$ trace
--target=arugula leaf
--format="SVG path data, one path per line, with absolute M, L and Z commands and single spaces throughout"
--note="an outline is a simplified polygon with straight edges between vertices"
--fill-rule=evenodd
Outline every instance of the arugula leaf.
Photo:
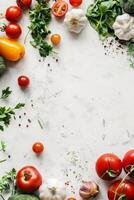
M 117 16 L 122 14 L 122 9 L 121 5 L 120 0 L 96 0 L 94 3 L 89 6 L 87 10 L 87 14 L 86 15 L 91 25 L 99 34 L 101 39 L 103 39 L 111 35 L 113 35 L 114 31 L 113 32 L 113 27 L 112 27 L 115 20 Z
M 31 22 L 30 27 L 29 25 L 29 29 L 31 32 L 31 36 L 32 34 L 33 41 L 30 42 L 32 46 L 38 49 L 41 57 L 45 57 L 49 55 L 52 52 L 53 48 L 45 39 L 51 32 L 50 31 L 48 28 L 48 26 L 51 20 L 51 9 L 49 8 L 49 4 L 47 0 L 36 0 L 37 2 L 37 3 L 33 9 L 31 10 L 29 14 Z
M 10 89 L 10 87 L 6 87 L 8 88 L 2 90 L 1 98 L 0 99 L 5 99 L 9 97 L 9 96 L 12 92 Z

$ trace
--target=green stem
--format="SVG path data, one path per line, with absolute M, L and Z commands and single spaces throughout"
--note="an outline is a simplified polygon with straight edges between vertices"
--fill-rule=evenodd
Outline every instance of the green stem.
M 0 160 L 0 163 L 2 163 L 6 161 L 6 159 L 2 159 L 4 160 Z
M 102 20 L 103 14 L 101 13 L 100 19 L 96 27 L 98 30 L 98 26 L 99 27 Z
M 25 44 L 28 36 L 31 31 L 30 28 L 26 35 L 24 39 L 24 44 Z
M 116 200 L 117 193 L 119 188 L 120 188 L 122 184 L 126 179 L 134 170 L 134 166 L 133 165 L 131 169 L 122 180 L 118 186 L 115 191 L 114 200 Z

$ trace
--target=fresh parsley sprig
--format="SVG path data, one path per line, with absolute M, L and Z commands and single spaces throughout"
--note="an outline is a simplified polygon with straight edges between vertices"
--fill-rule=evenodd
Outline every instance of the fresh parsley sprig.
M 3 176 L 1 177 L 0 182 L 0 194 L 3 198 L 3 194 L 6 193 L 10 193 L 14 194 L 15 190 L 15 184 L 16 174 L 16 170 L 13 168 L 12 170 L 8 172 Z
M 25 104 L 23 103 L 19 103 L 14 107 L 13 108 L 4 106 L 5 107 L 0 107 L 0 130 L 3 131 L 4 131 L 4 127 L 8 127 L 8 125 L 9 125 L 13 115 L 14 117 L 15 115 L 15 110 L 19 109 L 25 106 Z
M 36 0 L 37 2 L 37 3 L 30 12 L 29 14 L 31 22 L 29 29 L 31 33 L 33 39 L 34 40 L 30 42 L 32 46 L 38 49 L 41 57 L 45 57 L 52 53 L 53 47 L 45 40 L 47 36 L 51 33 L 49 29 L 48 30 L 48 26 L 51 20 L 51 10 L 49 6 L 48 0 Z
M 12 92 L 10 89 L 10 87 L 6 87 L 8 88 L 2 90 L 2 93 L 0 99 L 5 99 L 9 97 L 9 96 Z

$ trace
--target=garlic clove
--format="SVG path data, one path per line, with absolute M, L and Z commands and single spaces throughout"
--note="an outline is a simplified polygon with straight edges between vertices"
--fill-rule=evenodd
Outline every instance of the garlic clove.
M 99 192 L 99 186 L 93 181 L 85 181 L 81 182 L 83 183 L 81 187 L 80 186 L 79 194 L 82 198 L 83 199 L 87 199 L 95 197 Z

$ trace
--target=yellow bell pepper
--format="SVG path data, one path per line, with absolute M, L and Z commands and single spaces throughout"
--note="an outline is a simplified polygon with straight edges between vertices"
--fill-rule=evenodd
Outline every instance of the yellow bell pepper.
M 4 37 L 0 37 L 0 55 L 4 57 L 6 59 L 10 61 L 17 61 L 21 59 L 25 54 L 25 49 L 23 45 L 19 42 L 15 40 L 9 39 Z

